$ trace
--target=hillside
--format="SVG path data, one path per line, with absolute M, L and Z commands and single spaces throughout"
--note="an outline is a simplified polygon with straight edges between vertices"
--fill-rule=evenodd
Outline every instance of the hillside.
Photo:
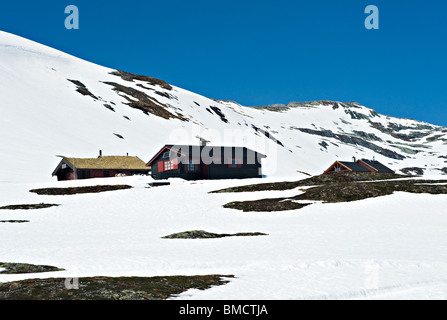
M 353 156 L 370 158 L 374 157 L 395 170 L 402 169 L 404 173 L 434 174 L 447 173 L 447 128 L 413 120 L 387 117 L 357 103 L 320 101 L 256 107 L 242 106 L 234 102 L 213 100 L 174 86 L 162 80 L 115 70 L 93 64 L 39 44 L 4 32 L 0 32 L 0 132 L 2 139 L 0 146 L 1 181 L 52 181 L 51 173 L 59 161 L 56 156 L 95 157 L 100 149 L 107 155 L 136 155 L 147 162 L 163 144 L 197 144 L 200 136 L 213 145 L 243 145 L 266 154 L 263 171 L 266 176 L 294 178 L 303 176 L 300 172 L 319 174 L 337 159 L 349 161 Z
M 0 32 L 0 299 L 215 299 L 219 300 L 328 299 L 444 299 L 447 295 L 446 218 L 445 211 L 447 180 L 439 176 L 447 173 L 447 129 L 419 121 L 385 116 L 355 102 L 314 101 L 251 107 L 204 97 L 151 77 L 102 67 L 13 35 Z M 268 155 L 262 168 L 266 178 L 188 181 L 175 178 L 167 186 L 149 187 L 152 177 L 139 176 L 58 181 L 50 175 L 62 157 L 96 157 L 100 149 L 106 155 L 133 155 L 147 161 L 165 144 L 197 144 L 203 137 L 212 145 L 242 145 Z M 350 161 L 353 156 L 377 159 L 400 173 L 425 174 L 423 178 L 387 174 L 319 175 L 337 159 Z M 80 291 L 62 287 L 68 279 L 79 279 Z

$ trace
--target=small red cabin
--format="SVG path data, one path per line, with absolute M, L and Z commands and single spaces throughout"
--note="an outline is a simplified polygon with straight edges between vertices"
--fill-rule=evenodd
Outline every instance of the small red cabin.
M 374 160 L 362 159 L 356 161 L 353 157 L 354 162 L 339 161 L 335 161 L 323 174 L 338 173 L 349 173 L 353 172 L 376 173 L 395 173 L 395 172 L 378 161 Z

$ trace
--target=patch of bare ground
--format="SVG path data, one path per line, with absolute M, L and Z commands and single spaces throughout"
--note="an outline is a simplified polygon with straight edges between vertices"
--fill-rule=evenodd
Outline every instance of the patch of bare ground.
M 126 104 L 133 108 L 143 111 L 143 113 L 148 114 L 152 114 L 165 119 L 172 119 L 170 118 L 178 119 L 182 121 L 190 121 L 182 115 L 178 113 L 174 114 L 168 110 L 168 106 L 160 102 L 156 99 L 147 95 L 147 94 L 143 92 L 130 87 L 125 86 L 114 82 L 104 82 L 104 83 L 113 87 L 113 90 L 124 94 L 119 94 L 129 102 Z M 132 97 L 137 100 L 129 98 Z
M 66 79 L 71 82 L 77 86 L 77 90 L 75 90 L 85 96 L 91 96 L 93 99 L 98 100 L 98 98 L 90 92 L 84 84 L 78 80 L 76 80 Z
M 251 236 L 263 236 L 267 235 L 267 234 L 256 232 L 247 232 L 232 234 L 220 234 L 212 233 L 201 230 L 192 230 L 194 231 L 189 231 L 172 234 L 164 237 L 162 238 L 167 239 L 208 239 L 219 238 L 239 236 L 244 236 L 242 237 Z
M 0 207 L 0 210 L 27 210 L 40 209 L 47 208 L 55 206 L 61 206 L 58 204 L 49 204 L 41 203 L 39 204 L 26 204 L 12 205 L 4 206 Z
M 223 207 L 246 211 L 281 211 L 299 209 L 309 204 L 302 204 L 297 201 L 315 201 L 327 203 L 349 202 L 390 195 L 396 192 L 404 192 L 422 194 L 447 194 L 447 180 L 439 180 L 407 179 L 395 179 L 403 176 L 389 175 L 385 177 L 374 174 L 354 174 L 338 174 L 334 175 L 326 175 L 318 176 L 295 182 L 282 182 L 225 189 L 216 192 L 241 192 L 265 190 L 283 190 L 292 189 L 299 186 L 312 186 L 304 190 L 302 194 L 287 198 L 265 199 L 249 201 L 230 202 Z
M 148 83 L 152 85 L 157 85 L 167 90 L 172 90 L 172 86 L 170 85 L 166 82 L 162 80 L 151 77 L 150 76 L 140 75 L 135 74 L 119 70 L 116 70 L 110 73 L 110 74 L 121 77 L 123 80 L 132 82 L 135 80 L 143 81 Z
M 0 220 L 0 223 L 25 223 L 30 222 L 29 220 Z
M 241 201 L 231 202 L 224 205 L 224 208 L 237 209 L 246 212 L 264 212 L 283 211 L 300 209 L 310 204 L 305 203 L 299 203 L 287 198 L 278 198 L 274 199 L 266 199 L 247 201 Z
M 100 277 L 80 278 L 78 282 L 76 290 L 68 290 L 65 286 L 66 278 L 33 279 L 3 283 L 0 283 L 0 300 L 164 300 L 177 295 L 190 289 L 206 290 L 214 286 L 219 286 L 227 283 L 230 281 L 223 278 L 234 278 L 234 275 L 200 275 L 196 276 L 136 277 Z
M 233 187 L 223 189 L 210 192 L 211 193 L 249 192 L 262 191 L 271 191 L 278 190 L 276 191 L 288 190 L 303 186 L 312 186 L 331 183 L 365 181 L 373 181 L 394 179 L 409 178 L 409 176 L 385 173 L 377 173 L 373 174 L 369 173 L 352 173 L 350 174 L 332 174 L 320 175 L 305 179 L 296 181 L 292 181 L 269 183 L 254 184 L 245 186 Z
M 128 185 L 97 185 L 95 186 L 76 187 L 60 188 L 51 188 L 33 189 L 29 191 L 41 195 L 71 195 L 76 194 L 93 193 L 97 193 L 109 191 L 121 190 L 133 188 Z
M 64 271 L 64 269 L 58 268 L 53 266 L 43 265 L 37 265 L 22 263 L 0 262 L 0 268 L 6 269 L 1 271 L 0 270 L 0 274 L 19 274 L 36 273 L 49 272 L 60 271 Z

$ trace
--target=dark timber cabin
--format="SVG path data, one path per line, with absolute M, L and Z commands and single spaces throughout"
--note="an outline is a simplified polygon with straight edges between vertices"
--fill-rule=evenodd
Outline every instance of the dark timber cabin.
M 144 174 L 147 175 L 151 169 L 142 160 L 137 157 L 129 156 L 104 156 L 100 153 L 99 158 L 71 158 L 63 157 L 59 164 L 51 175 L 53 176 L 57 176 L 58 181 L 95 178 L 114 177 L 119 174 L 128 175 Z
M 190 145 L 166 145 L 146 164 L 152 168 L 151 173 L 152 177 L 157 180 L 178 177 L 187 180 L 216 179 L 232 179 L 255 178 L 262 177 L 261 160 L 266 157 L 265 155 L 244 147 L 205 146 L 207 145 L 196 146 Z
M 353 157 L 353 162 L 337 161 L 330 166 L 323 174 L 340 173 L 362 172 L 367 173 L 395 173 L 395 172 L 378 161 L 374 160 L 362 159 L 357 160 Z

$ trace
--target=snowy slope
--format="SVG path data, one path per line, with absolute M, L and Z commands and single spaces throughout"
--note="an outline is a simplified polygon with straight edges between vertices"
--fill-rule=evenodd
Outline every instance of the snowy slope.
M 276 105 L 271 107 L 245 107 L 233 102 L 216 101 L 161 82 L 151 82 L 144 78 L 125 79 L 114 70 L 93 64 L 25 39 L 0 31 L 0 134 L 2 141 L 0 148 L 1 181 L 47 181 L 58 162 L 57 155 L 77 157 L 95 157 L 101 148 L 106 155 L 136 155 L 147 162 L 163 144 L 198 144 L 198 136 L 209 140 L 211 145 L 243 145 L 268 155 L 264 165 L 264 173 L 268 176 L 296 178 L 301 170 L 313 174 L 319 174 L 337 159 L 349 161 L 353 156 L 375 158 L 396 169 L 415 167 L 426 169 L 426 173 L 442 173 L 438 170 L 445 167 L 446 141 L 447 129 L 412 120 L 392 118 L 376 114 L 373 110 L 359 105 L 333 102 L 292 103 L 287 106 Z M 155 106 L 155 112 L 145 112 L 134 107 L 143 103 Z

